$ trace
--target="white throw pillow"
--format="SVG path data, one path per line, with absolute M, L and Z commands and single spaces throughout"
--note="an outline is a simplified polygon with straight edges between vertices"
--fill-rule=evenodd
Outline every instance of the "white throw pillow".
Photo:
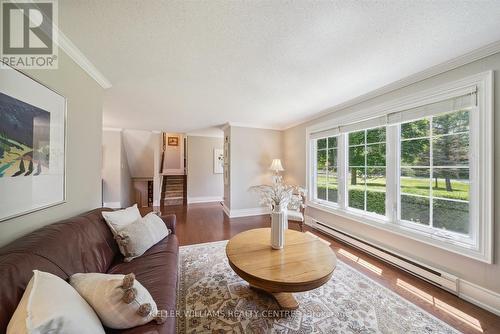
M 34 270 L 34 274 L 27 287 L 20 302 L 13 315 L 8 325 L 7 330 L 7 334 L 23 334 L 27 333 L 34 334 L 57 333 L 104 334 L 105 332 L 97 315 L 83 298 L 79 295 L 77 291 L 61 278 L 49 273 Z
M 128 208 L 120 210 L 112 211 L 103 211 L 102 215 L 110 228 L 114 235 L 121 229 L 130 224 L 133 223 L 142 218 L 136 203 L 134 205 Z
M 165 321 L 166 311 L 157 311 L 157 305 L 147 290 L 135 278 L 133 274 L 124 275 L 116 274 L 85 273 L 71 275 L 70 283 L 93 308 L 98 315 L 105 326 L 115 329 L 125 329 L 145 324 L 153 320 L 160 324 Z
M 135 258 L 140 256 L 157 243 L 168 235 L 169 231 L 161 218 L 154 213 L 149 213 L 144 218 L 124 227 L 118 231 L 115 237 L 122 253 L 125 257 L 124 261 L 128 262 Z

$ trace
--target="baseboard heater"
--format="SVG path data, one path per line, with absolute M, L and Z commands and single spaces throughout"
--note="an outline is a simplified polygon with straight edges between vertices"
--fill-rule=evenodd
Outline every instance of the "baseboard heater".
M 366 241 L 348 234 L 318 221 L 312 219 L 312 227 L 355 248 L 359 249 L 381 260 L 397 267 L 428 282 L 457 295 L 458 295 L 458 277 L 423 264 L 416 261 L 394 253 L 378 246 L 373 245 Z

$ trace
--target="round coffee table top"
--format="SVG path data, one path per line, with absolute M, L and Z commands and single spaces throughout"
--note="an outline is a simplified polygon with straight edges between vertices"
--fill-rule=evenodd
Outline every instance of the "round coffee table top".
M 285 237 L 285 245 L 283 249 L 277 250 L 271 248 L 271 228 L 261 228 L 242 232 L 230 239 L 226 247 L 226 252 L 230 265 L 237 274 L 252 285 L 270 292 L 292 292 L 307 291 L 323 285 L 329 280 L 336 266 L 336 256 L 330 247 L 323 240 L 311 235 L 291 230 L 286 230 Z

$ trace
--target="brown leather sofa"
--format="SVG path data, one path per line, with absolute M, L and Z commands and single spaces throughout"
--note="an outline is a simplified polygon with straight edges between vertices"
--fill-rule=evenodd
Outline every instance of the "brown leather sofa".
M 89 212 L 42 228 L 16 240 L 0 249 L 0 334 L 5 332 L 9 321 L 17 306 L 32 275 L 32 270 L 36 269 L 54 274 L 66 280 L 75 273 L 97 272 L 115 274 L 127 274 L 132 272 L 136 275 L 136 279 L 148 289 L 160 309 L 164 309 L 175 314 L 176 302 L 178 247 L 178 242 L 175 232 L 175 215 L 162 216 L 163 220 L 172 233 L 150 249 L 142 256 L 128 263 L 124 262 L 112 234 L 101 215 L 101 211 L 110 211 L 110 209 L 97 209 Z M 106 333 L 162 333 L 175 333 L 175 317 L 168 317 L 164 324 L 158 325 L 153 322 L 127 330 L 116 330 L 106 329 Z

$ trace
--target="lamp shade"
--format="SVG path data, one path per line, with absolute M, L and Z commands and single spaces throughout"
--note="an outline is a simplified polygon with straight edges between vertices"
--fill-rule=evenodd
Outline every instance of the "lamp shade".
M 284 171 L 284 169 L 283 167 L 280 159 L 273 159 L 272 163 L 270 167 L 270 170 L 272 170 L 276 172 L 280 171 Z

